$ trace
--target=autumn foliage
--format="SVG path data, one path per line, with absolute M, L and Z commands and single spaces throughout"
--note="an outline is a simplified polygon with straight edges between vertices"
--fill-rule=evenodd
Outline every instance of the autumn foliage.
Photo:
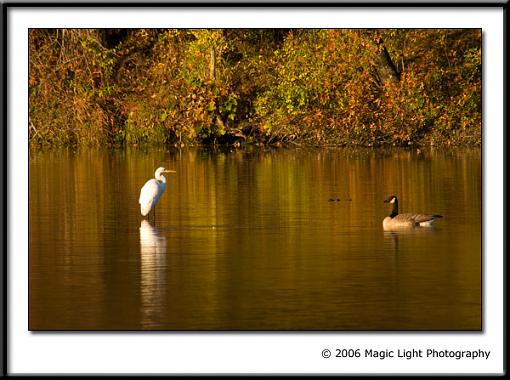
M 397 146 L 420 145 L 479 145 L 481 141 L 481 31 L 476 29 L 388 29 L 371 31 L 342 29 L 196 29 L 101 29 L 31 29 L 29 33 L 29 138 L 32 145 L 113 145 L 166 143 L 179 145 L 273 143 L 328 145 Z M 389 81 L 382 75 L 381 56 L 383 50 L 387 52 L 398 80 Z

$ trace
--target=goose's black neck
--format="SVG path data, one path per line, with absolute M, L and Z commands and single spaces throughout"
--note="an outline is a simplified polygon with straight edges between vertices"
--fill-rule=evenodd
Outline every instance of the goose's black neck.
M 393 218 L 397 216 L 398 214 L 398 202 L 397 198 L 394 198 L 393 205 L 392 213 L 390 215 L 391 218 Z

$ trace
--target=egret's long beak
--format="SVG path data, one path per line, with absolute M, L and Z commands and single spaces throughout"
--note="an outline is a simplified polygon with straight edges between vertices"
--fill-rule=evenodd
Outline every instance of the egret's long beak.
M 176 171 L 174 170 L 164 170 L 164 173 L 176 173 Z

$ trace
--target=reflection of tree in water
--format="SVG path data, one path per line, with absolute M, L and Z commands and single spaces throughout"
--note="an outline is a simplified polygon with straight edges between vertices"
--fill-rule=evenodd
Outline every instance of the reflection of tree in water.
M 166 278 L 165 274 L 167 266 L 166 259 L 167 250 L 166 242 L 166 238 L 160 234 L 159 230 L 151 225 L 147 220 L 143 220 L 140 227 L 141 271 L 140 289 L 142 309 L 142 321 L 141 319 L 142 328 L 152 328 L 161 323 L 161 313 L 164 313 L 166 309 L 165 301 L 166 285 Z

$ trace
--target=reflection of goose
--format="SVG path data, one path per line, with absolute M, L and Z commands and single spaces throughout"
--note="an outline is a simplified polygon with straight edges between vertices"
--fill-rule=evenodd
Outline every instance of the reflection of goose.
M 430 227 L 435 220 L 442 217 L 441 215 L 433 214 L 414 214 L 410 213 L 398 214 L 398 201 L 396 196 L 391 195 L 383 202 L 388 203 L 392 203 L 393 205 L 392 213 L 388 216 L 384 218 L 383 223 L 383 228 L 386 230 L 406 228 L 423 227 Z
M 388 231 L 384 232 L 385 243 L 391 244 L 392 248 L 395 253 L 399 253 L 399 236 L 398 232 L 394 231 Z
M 141 270 L 140 289 L 142 309 L 142 327 L 151 329 L 159 326 L 161 318 L 165 311 L 166 289 L 167 282 L 166 275 L 167 264 L 166 260 L 167 246 L 165 237 L 160 235 L 159 231 L 155 228 L 146 220 L 142 220 L 140 228 L 141 264 Z

